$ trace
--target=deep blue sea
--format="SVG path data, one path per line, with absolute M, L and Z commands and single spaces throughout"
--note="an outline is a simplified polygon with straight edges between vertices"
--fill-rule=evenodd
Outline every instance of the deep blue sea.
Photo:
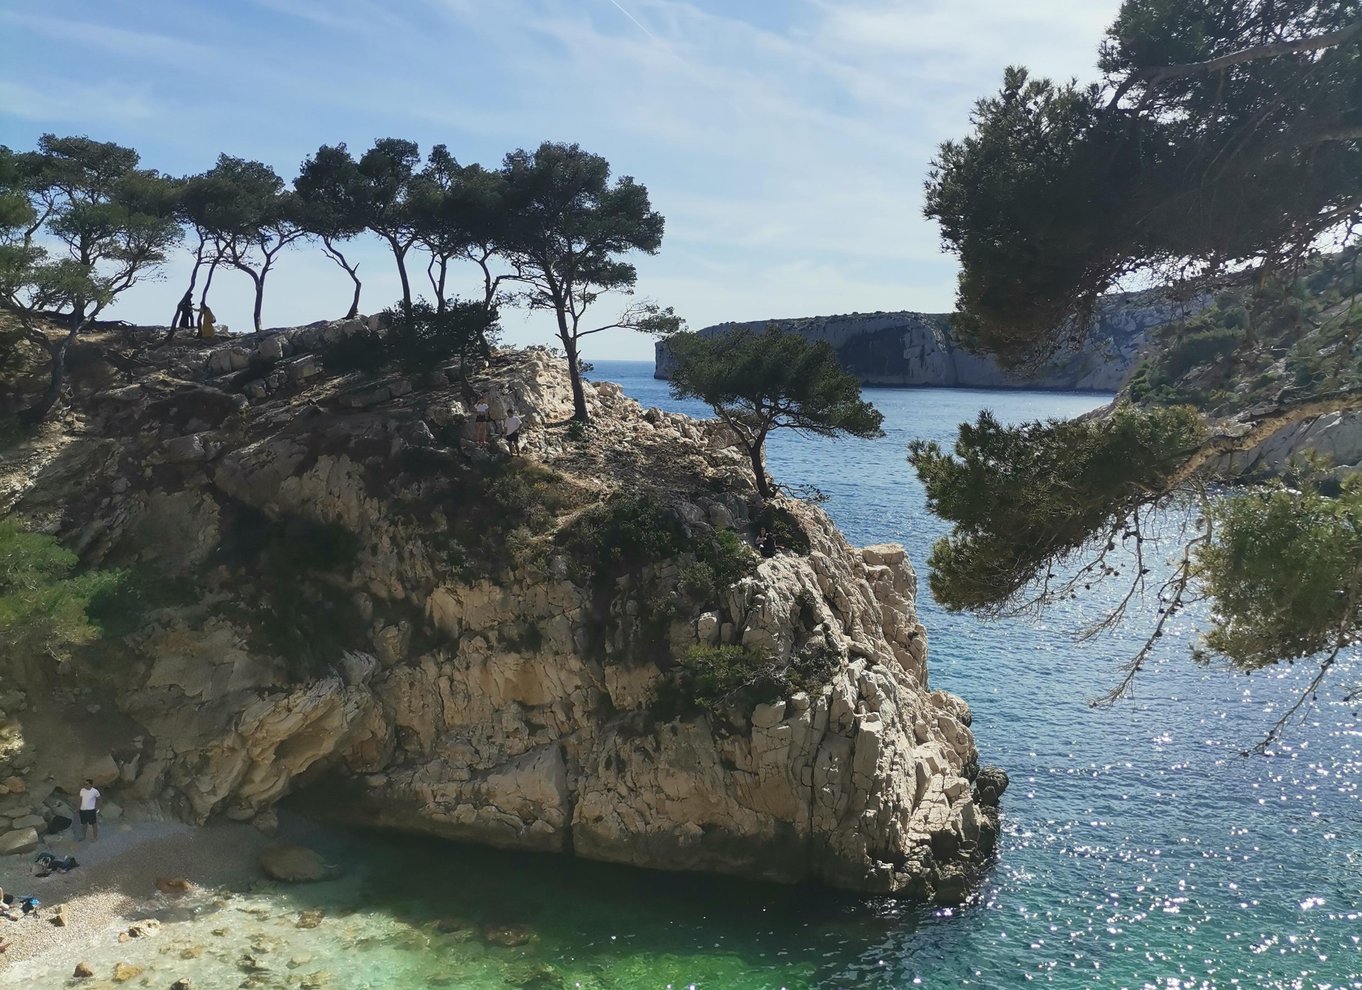
M 1308 718 L 1271 757 L 1243 757 L 1309 677 L 1305 669 L 1246 676 L 1195 667 L 1187 657 L 1191 621 L 1166 638 L 1164 651 L 1138 680 L 1135 698 L 1103 710 L 1087 703 L 1114 685 L 1138 642 L 1139 614 L 1120 632 L 1078 644 L 1072 634 L 1102 603 L 1081 601 L 1038 620 L 987 623 L 936 608 L 920 573 L 919 611 L 929 631 L 931 682 L 969 700 L 981 757 L 1010 771 L 1000 854 L 976 901 L 960 909 L 687 875 L 671 875 L 398 837 L 333 836 L 327 853 L 350 867 L 342 881 L 290 889 L 258 888 L 179 910 L 190 918 L 144 946 L 110 943 L 89 958 L 100 968 L 125 958 L 145 967 L 149 987 L 188 975 L 197 987 L 237 987 L 240 959 L 265 967 L 240 986 L 323 986 L 338 990 L 408 990 L 432 987 L 543 990 L 792 990 L 799 988 L 1323 988 L 1362 987 L 1362 746 L 1357 719 L 1340 698 L 1362 674 L 1353 663 L 1338 671 Z M 815 485 L 828 496 L 827 509 L 854 543 L 901 541 L 919 566 L 945 527 L 925 511 L 923 494 L 904 458 L 913 437 L 951 442 L 958 423 L 989 407 L 1004 421 L 1076 415 L 1104 403 L 1108 396 L 931 389 L 866 391 L 885 416 L 885 438 L 873 442 L 772 438 L 768 467 L 781 483 Z M 705 409 L 672 400 L 647 363 L 597 362 L 591 377 L 618 382 L 641 403 L 702 415 Z M 10 971 L 25 986 L 66 986 L 71 960 Z M 516 925 L 529 941 L 508 947 L 487 943 L 483 925 Z M 325 923 L 300 931 L 297 910 L 325 909 Z

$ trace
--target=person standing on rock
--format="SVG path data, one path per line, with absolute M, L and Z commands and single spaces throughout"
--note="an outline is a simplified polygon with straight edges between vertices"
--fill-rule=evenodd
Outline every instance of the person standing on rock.
M 504 437 L 508 451 L 511 455 L 520 455 L 520 431 L 523 420 L 514 410 L 509 410 L 509 414 L 504 422 Z
M 82 842 L 85 838 L 86 826 L 90 827 L 91 841 L 98 841 L 98 814 L 102 804 L 102 794 L 95 786 L 92 779 L 87 778 L 79 793 L 79 812 L 80 833 L 78 837 Z
M 200 304 L 199 313 L 199 339 L 212 339 L 215 335 L 215 316 L 205 302 Z
M 178 305 L 173 329 L 192 329 L 195 325 L 194 308 L 192 300 L 192 289 L 184 294 Z
M 177 329 L 192 329 L 195 325 L 194 309 L 192 301 L 192 289 L 184 294 L 179 303 L 174 318 L 165 338 L 165 343 L 169 343 L 173 338 Z
M 481 446 L 485 446 L 488 438 L 489 405 L 488 396 L 484 393 L 478 400 L 474 407 L 475 417 L 474 442 Z
M 493 427 L 491 432 L 493 436 L 500 435 L 505 436 L 505 426 L 508 415 L 507 403 L 499 389 L 492 389 L 487 396 L 487 400 L 489 407 L 489 416 Z

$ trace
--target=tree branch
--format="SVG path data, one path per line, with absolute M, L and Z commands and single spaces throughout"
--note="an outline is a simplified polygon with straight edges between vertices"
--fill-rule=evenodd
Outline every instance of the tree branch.
M 1284 42 L 1275 42 L 1243 49 L 1202 62 L 1159 66 L 1140 70 L 1135 75 L 1139 80 L 1154 85 L 1191 75 L 1218 71 L 1238 65 L 1262 59 L 1322 50 L 1347 44 L 1362 34 L 1362 19 L 1335 31 Z
M 1167 82 L 1198 74 L 1215 72 L 1253 61 L 1338 47 L 1349 43 L 1362 34 L 1362 19 L 1342 28 L 1322 34 L 1288 41 L 1282 41 L 1249 47 L 1201 62 L 1155 66 L 1131 72 L 1121 83 L 1108 103 L 1107 110 L 1114 109 L 1125 94 L 1135 85 L 1140 84 L 1155 87 Z

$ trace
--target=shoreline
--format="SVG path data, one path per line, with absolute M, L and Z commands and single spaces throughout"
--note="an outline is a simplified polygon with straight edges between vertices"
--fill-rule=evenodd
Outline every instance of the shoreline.
M 70 974 L 86 952 L 108 949 L 130 925 L 231 884 L 248 882 L 259 877 L 258 855 L 272 840 L 247 824 L 229 824 L 202 826 L 157 821 L 125 822 L 102 823 L 100 840 L 80 842 L 71 837 L 49 838 L 44 847 L 59 856 L 74 856 L 80 865 L 71 871 L 38 878 L 33 876 L 33 862 L 39 851 L 0 859 L 0 884 L 9 895 L 38 897 L 40 909 L 16 922 L 0 920 L 0 938 L 11 944 L 0 957 L 0 974 L 10 974 L 19 965 L 63 967 Z M 184 878 L 189 884 L 184 894 L 163 894 L 154 883 L 158 877 Z M 65 925 L 55 923 L 59 907 L 65 907 Z

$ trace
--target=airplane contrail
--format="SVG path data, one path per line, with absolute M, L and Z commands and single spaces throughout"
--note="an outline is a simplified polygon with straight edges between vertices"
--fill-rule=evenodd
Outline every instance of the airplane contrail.
M 643 24 L 631 13 L 616 0 L 608 0 L 611 4 L 639 28 L 643 32 L 655 41 L 661 42 L 661 39 L 651 31 Z

